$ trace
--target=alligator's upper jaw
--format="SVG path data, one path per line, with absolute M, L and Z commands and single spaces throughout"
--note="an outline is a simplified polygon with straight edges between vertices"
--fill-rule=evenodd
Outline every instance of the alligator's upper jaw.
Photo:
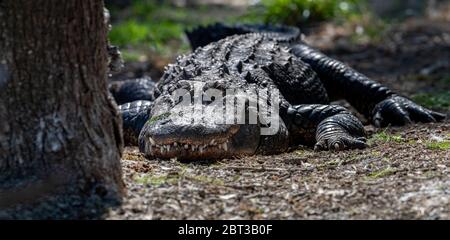
M 176 158 L 182 160 L 196 160 L 229 158 L 237 156 L 250 155 L 254 154 L 258 148 L 260 135 L 259 128 L 255 125 L 204 125 L 200 124 L 196 125 L 179 125 L 169 122 L 157 122 L 159 123 L 148 124 L 145 128 L 145 134 L 140 136 L 141 148 L 148 157 L 166 159 Z

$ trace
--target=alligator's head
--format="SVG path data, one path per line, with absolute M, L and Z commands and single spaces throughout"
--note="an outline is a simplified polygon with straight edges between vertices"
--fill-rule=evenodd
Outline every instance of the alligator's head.
M 174 158 L 186 160 L 214 159 L 229 158 L 246 155 L 252 155 L 258 152 L 264 152 L 264 145 L 271 144 L 274 149 L 284 150 L 287 145 L 287 133 L 283 124 L 277 114 L 274 119 L 280 120 L 281 124 L 271 124 L 281 126 L 279 131 L 273 131 L 271 136 L 261 135 L 262 131 L 271 131 L 267 128 L 268 122 L 262 124 L 255 107 L 255 100 L 246 93 L 228 90 L 226 81 L 216 81 L 205 84 L 198 82 L 185 82 L 181 81 L 172 89 L 165 89 L 164 91 L 172 94 L 163 94 L 156 99 L 151 119 L 146 124 L 141 132 L 139 139 L 140 150 L 149 157 L 164 158 Z M 226 103 L 232 99 L 243 102 L 243 104 L 228 102 L 235 109 L 232 113 Z M 244 114 L 238 115 L 235 110 L 243 110 Z

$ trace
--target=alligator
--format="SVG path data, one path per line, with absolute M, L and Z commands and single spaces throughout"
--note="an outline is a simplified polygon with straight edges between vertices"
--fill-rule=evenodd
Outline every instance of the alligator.
M 360 149 L 366 147 L 366 132 L 360 120 L 344 107 L 337 105 L 329 105 L 332 100 L 344 99 L 377 127 L 392 125 L 399 126 L 415 122 L 434 122 L 443 120 L 445 115 L 422 107 L 341 62 L 331 58 L 303 42 L 300 37 L 300 31 L 293 27 L 253 25 L 234 25 L 216 24 L 210 26 L 197 28 L 187 34 L 195 51 L 188 55 L 179 57 L 175 63 L 167 66 L 164 74 L 153 90 L 153 100 L 139 100 L 119 106 L 123 114 L 125 131 L 139 145 L 139 149 L 149 158 L 194 160 L 231 158 L 243 156 L 261 154 L 268 155 L 281 153 L 302 145 L 310 146 L 317 150 L 334 150 Z M 245 112 L 243 121 L 226 122 L 222 120 L 230 116 L 235 120 L 237 111 Z M 240 99 L 245 99 L 239 111 L 221 103 L 227 102 L 236 103 Z M 269 134 L 263 134 L 263 129 L 269 129 L 274 124 L 278 129 Z M 257 114 L 259 120 L 251 122 L 250 113 Z M 209 90 L 220 91 L 211 97 Z M 269 113 L 276 113 L 274 118 L 267 117 Z M 230 89 L 236 89 L 245 91 L 226 91 Z M 256 102 L 264 104 L 256 106 Z M 265 103 L 269 110 L 265 110 Z

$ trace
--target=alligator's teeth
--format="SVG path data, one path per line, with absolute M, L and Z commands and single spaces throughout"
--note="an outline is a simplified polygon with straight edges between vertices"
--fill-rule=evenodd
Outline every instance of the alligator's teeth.
M 184 149 L 186 149 L 186 151 L 189 147 L 189 145 L 187 143 L 185 146 L 184 144 Z
M 155 145 L 156 143 L 153 138 L 150 137 L 149 140 L 152 145 Z
M 215 145 L 215 139 L 213 139 L 212 141 L 211 139 L 210 145 Z
M 175 147 L 179 146 L 178 145 L 177 142 L 174 142 L 173 145 Z
M 228 147 L 227 143 L 224 143 L 223 145 L 223 149 L 226 151 L 228 151 Z
M 169 153 L 171 145 L 167 145 L 166 148 L 166 149 Z
M 200 147 L 199 150 L 202 155 L 204 148 L 202 147 Z
M 164 148 L 163 145 L 160 149 L 161 154 L 164 154 Z

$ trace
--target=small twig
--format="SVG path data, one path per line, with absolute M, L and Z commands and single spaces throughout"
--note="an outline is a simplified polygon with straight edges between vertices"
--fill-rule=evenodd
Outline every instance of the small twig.
M 235 166 L 227 166 L 229 167 L 224 167 L 224 169 L 232 170 L 236 170 L 240 171 L 243 170 L 256 171 L 260 172 L 273 171 L 278 172 L 285 171 L 289 171 L 288 169 L 282 168 L 273 168 L 257 167 L 253 167 Z
M 282 185 L 258 185 L 250 184 L 244 185 L 230 184 L 226 184 L 225 187 L 228 187 L 236 189 L 253 189 L 261 187 L 265 187 L 278 188 L 284 186 Z

